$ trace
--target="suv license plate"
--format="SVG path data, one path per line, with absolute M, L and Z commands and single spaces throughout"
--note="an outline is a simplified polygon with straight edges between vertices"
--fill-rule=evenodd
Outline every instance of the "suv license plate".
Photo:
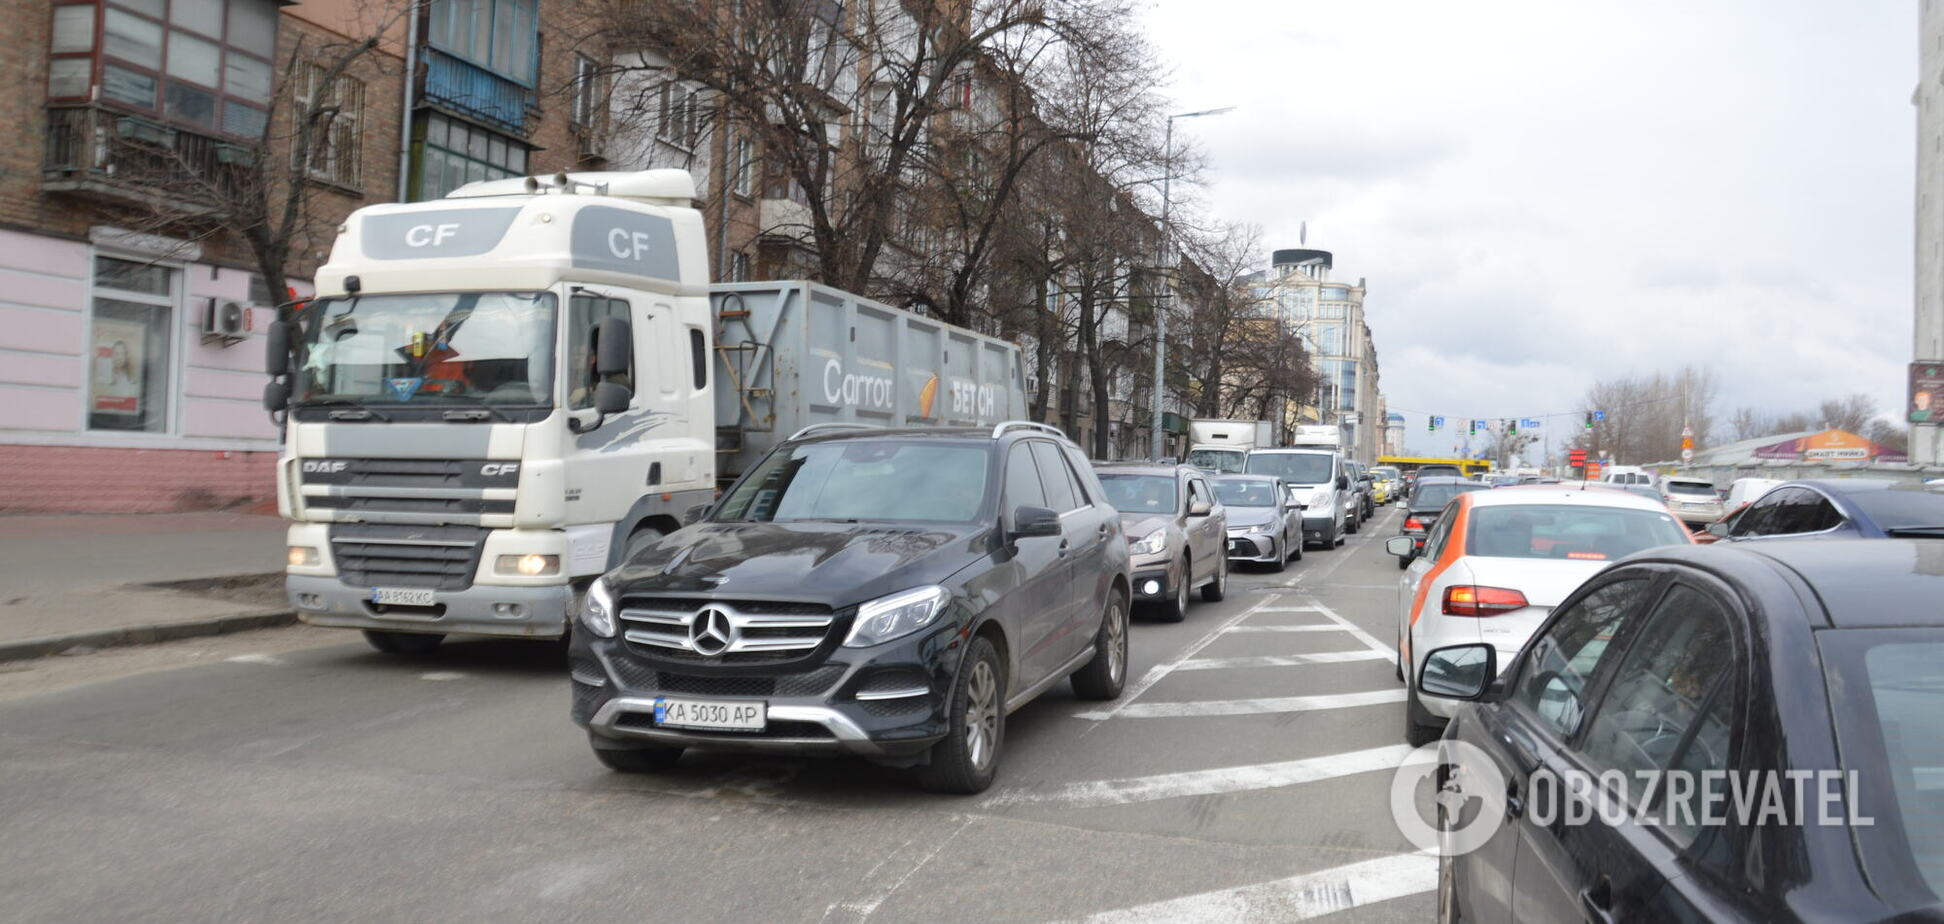
M 435 591 L 427 589 L 390 588 L 372 588 L 370 600 L 373 604 L 388 605 L 431 606 L 435 604 Z
M 656 726 L 732 731 L 759 732 L 766 728 L 766 702 L 715 702 L 661 697 L 656 699 L 654 717 Z

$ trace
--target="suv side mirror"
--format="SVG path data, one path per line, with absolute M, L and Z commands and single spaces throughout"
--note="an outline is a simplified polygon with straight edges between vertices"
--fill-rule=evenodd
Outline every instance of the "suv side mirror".
M 1726 538 L 1730 531 L 1730 525 L 1724 521 L 1711 522 L 1704 531 L 1709 535 L 1719 538 Z
M 1190 501 L 1187 511 L 1188 516 L 1193 517 L 1203 517 L 1212 514 L 1213 505 L 1207 499 L 1197 499 Z
M 1027 505 L 1023 505 L 1015 509 L 1013 516 L 1013 527 L 1010 533 L 1010 538 L 1047 537 L 1061 535 L 1059 514 L 1049 508 Z
M 1409 559 L 1415 557 L 1415 541 L 1413 537 L 1407 536 L 1397 536 L 1386 540 L 1385 547 L 1386 552 L 1400 558 Z
M 1469 644 L 1438 649 L 1428 655 L 1423 669 L 1417 680 L 1417 689 L 1422 693 L 1458 700 L 1477 700 L 1485 695 L 1496 676 L 1496 649 L 1488 644 Z

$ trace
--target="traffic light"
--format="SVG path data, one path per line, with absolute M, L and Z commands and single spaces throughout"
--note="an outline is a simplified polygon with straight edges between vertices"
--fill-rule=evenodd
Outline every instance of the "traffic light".
M 1594 415 L 1593 411 L 1589 410 L 1585 413 L 1584 428 L 1588 430 L 1592 430 L 1594 423 Z
M 1506 428 L 1508 435 L 1516 435 L 1518 431 L 1518 422 L 1516 418 L 1506 419 Z
M 1473 436 L 1477 436 L 1478 426 L 1478 419 L 1470 419 L 1468 422 L 1468 435 Z

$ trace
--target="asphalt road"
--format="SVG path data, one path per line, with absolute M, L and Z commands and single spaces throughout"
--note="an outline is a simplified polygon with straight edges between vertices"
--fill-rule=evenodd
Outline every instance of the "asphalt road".
M 671 774 L 627 777 L 601 768 L 566 715 L 568 690 L 558 650 L 528 643 L 450 642 L 429 659 L 404 659 L 373 653 L 354 635 L 304 627 L 26 663 L 0 675 L 0 915 L 17 920 L 567 920 L 1228 920 L 1247 919 L 1424 920 L 1432 915 L 1435 860 L 1415 852 L 1391 820 L 1391 769 L 1403 758 L 1402 689 L 1391 673 L 1397 567 L 1380 546 L 1396 529 L 1395 511 L 1384 511 L 1338 551 L 1313 551 L 1282 574 L 1236 572 L 1227 602 L 1196 604 L 1183 624 L 1135 624 L 1129 689 L 1116 704 L 1078 702 L 1063 685 L 1011 717 L 1000 782 L 979 798 L 938 797 L 917 790 L 906 774 L 861 763 L 691 753 Z

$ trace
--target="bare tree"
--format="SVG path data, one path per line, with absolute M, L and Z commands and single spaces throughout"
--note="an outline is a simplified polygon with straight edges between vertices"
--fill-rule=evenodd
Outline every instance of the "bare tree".
M 1679 458 L 1683 426 L 1693 428 L 1695 446 L 1705 448 L 1713 442 L 1714 420 L 1711 409 L 1718 386 L 1711 369 L 1687 367 L 1673 372 L 1598 381 L 1587 393 L 1587 408 L 1605 410 L 1605 419 L 1574 439 L 1571 448 L 1593 449 L 1628 464 L 1668 461 Z M 1754 426 L 1752 419 L 1731 421 L 1730 427 L 1737 430 L 1743 424 Z
M 1865 393 L 1854 393 L 1845 397 L 1823 401 L 1819 409 L 1820 421 L 1824 428 L 1841 430 L 1860 435 L 1864 434 L 1877 412 L 1876 401 Z
M 1170 376 L 1195 403 L 1196 413 L 1204 417 L 1265 419 L 1275 417 L 1284 400 L 1299 400 L 1315 392 L 1316 374 L 1299 334 L 1278 316 L 1276 303 L 1261 293 L 1255 271 L 1262 249 L 1260 227 L 1228 224 L 1209 231 L 1192 229 L 1182 234 L 1184 254 L 1190 265 L 1199 268 L 1184 285 L 1184 302 L 1195 310 L 1179 313 L 1171 340 Z

